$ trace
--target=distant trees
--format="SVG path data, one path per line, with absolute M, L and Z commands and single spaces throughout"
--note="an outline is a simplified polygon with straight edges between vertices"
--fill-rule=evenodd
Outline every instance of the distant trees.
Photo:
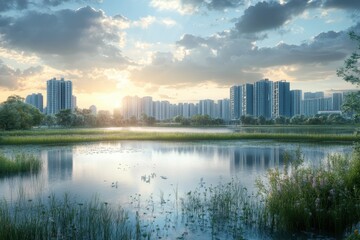
M 40 125 L 41 122 L 44 116 L 39 110 L 31 105 L 24 103 L 24 99 L 16 95 L 8 97 L 6 101 L 0 104 L 0 129 L 6 130 L 29 129 L 34 126 Z

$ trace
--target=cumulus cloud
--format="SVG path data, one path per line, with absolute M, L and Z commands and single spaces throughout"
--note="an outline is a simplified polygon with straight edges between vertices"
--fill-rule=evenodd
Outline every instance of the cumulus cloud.
M 223 10 L 232 8 L 236 8 L 244 4 L 245 0 L 151 0 L 150 5 L 158 9 L 163 10 L 171 10 L 180 12 L 182 14 L 190 14 L 198 11 L 202 8 L 213 10 L 223 11 Z
M 360 7 L 360 1 L 356 0 L 323 0 L 323 7 L 328 8 L 333 8 L 350 9 L 359 9 Z
M 28 68 L 22 71 L 19 69 L 15 69 L 10 67 L 0 60 L 0 87 L 10 89 L 14 89 L 18 87 L 18 85 L 21 80 L 26 80 L 26 78 L 42 72 L 43 68 L 39 66 L 33 67 Z
M 27 12 L 24 16 L 14 19 L 13 18 L 9 24 L 0 26 L 0 31 L 2 35 L 2 45 L 11 48 L 36 54 L 42 58 L 44 62 L 52 66 L 60 68 L 71 68 L 114 67 L 121 67 L 130 62 L 127 58 L 123 56 L 120 49 L 124 45 L 125 39 L 125 33 L 121 30 L 124 28 L 123 19 L 117 17 L 113 18 L 106 16 L 104 12 L 100 10 L 96 10 L 90 7 L 85 7 L 77 10 L 62 10 L 52 13 L 42 13 L 33 11 Z
M 293 17 L 300 14 L 304 12 L 307 7 L 309 7 L 309 4 L 307 0 L 291 0 L 283 4 L 274 1 L 266 2 L 260 2 L 253 6 L 251 6 L 245 10 L 243 15 L 241 16 L 236 24 L 236 29 L 241 33 L 252 33 L 259 32 L 267 30 L 279 28 Z
M 132 72 L 132 78 L 140 83 L 145 79 L 156 85 L 178 85 L 185 84 L 190 85 L 205 82 L 213 82 L 220 85 L 229 85 L 237 83 L 253 82 L 262 78 L 268 72 L 275 72 L 281 67 L 284 76 L 291 76 L 290 80 L 297 79 L 304 81 L 309 81 L 321 78 L 323 79 L 331 75 L 336 76 L 336 66 L 340 66 L 345 57 L 354 49 L 355 45 L 349 38 L 348 31 L 352 30 L 360 33 L 360 24 L 341 32 L 330 31 L 321 33 L 304 43 L 298 45 L 282 43 L 271 47 L 256 47 L 256 37 L 242 36 L 235 38 L 231 32 L 223 32 L 207 38 L 186 34 L 177 43 L 177 47 L 183 51 L 183 58 L 176 58 L 172 53 L 157 53 L 153 55 L 152 63 Z M 306 74 L 301 73 L 306 70 Z

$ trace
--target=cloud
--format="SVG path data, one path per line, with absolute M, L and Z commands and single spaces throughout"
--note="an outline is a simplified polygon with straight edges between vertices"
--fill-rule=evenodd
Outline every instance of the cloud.
M 235 8 L 244 5 L 245 0 L 151 0 L 150 5 L 160 10 L 170 10 L 177 11 L 182 14 L 191 14 L 198 11 L 203 8 L 205 8 L 209 10 L 213 10 L 222 11 L 226 9 Z
M 291 0 L 284 4 L 279 4 L 281 3 L 273 1 L 267 2 L 260 2 L 253 6 L 251 6 L 245 10 L 243 15 L 241 16 L 236 24 L 236 29 L 241 33 L 254 33 L 278 28 L 283 25 L 293 17 L 300 14 L 304 12 L 307 7 L 309 7 L 309 4 L 307 0 Z
M 10 67 L 5 64 L 0 60 L 0 88 L 15 89 L 17 88 L 21 80 L 25 80 L 29 77 L 37 74 L 41 72 L 42 72 L 43 68 L 39 66 L 35 67 L 31 67 L 26 69 L 22 71 L 19 69 L 14 69 Z
M 184 54 L 180 57 L 175 57 L 172 53 L 166 52 L 153 54 L 151 64 L 143 66 L 143 68 L 133 70 L 131 77 L 137 82 L 144 83 L 144 79 L 154 85 L 177 86 L 185 85 L 189 86 L 201 83 L 212 82 L 221 86 L 229 86 L 236 83 L 254 82 L 264 77 L 266 73 L 282 72 L 280 76 L 289 76 L 290 80 L 298 79 L 302 81 L 323 80 L 330 76 L 336 79 L 336 66 L 340 66 L 345 58 L 357 46 L 349 39 L 348 31 L 353 30 L 360 33 L 360 24 L 341 32 L 330 31 L 321 33 L 304 43 L 298 45 L 281 43 L 271 47 L 256 47 L 256 35 L 241 35 L 233 36 L 232 31 L 219 33 L 207 38 L 186 34 L 177 43 L 177 48 Z
M 19 10 L 27 8 L 28 4 L 28 0 L 1 0 L 0 3 L 0 12 L 3 12 L 12 9 L 19 9 Z
M 54 7 L 68 2 L 87 3 L 95 3 L 101 1 L 99 0 L 49 0 L 1 0 L 0 3 L 0 12 L 3 12 L 11 10 L 20 10 L 27 9 L 31 6 L 34 6 L 40 8 L 52 6 Z
M 129 63 L 128 59 L 122 55 L 121 48 L 125 42 L 125 34 L 122 30 L 126 27 L 126 23 L 122 18 L 116 17 L 112 18 L 105 15 L 103 11 L 94 9 L 90 7 L 85 7 L 75 10 L 62 10 L 52 13 L 43 13 L 31 11 L 20 17 L 15 19 L 11 19 L 10 24 L 0 26 L 0 32 L 2 35 L 2 45 L 9 48 L 36 54 L 46 63 L 52 66 L 63 69 L 102 67 L 115 67 L 120 68 Z
M 144 29 L 148 28 L 149 26 L 156 22 L 156 18 L 153 16 L 148 16 L 146 17 L 140 18 L 140 20 L 139 21 L 135 21 L 133 22 L 133 26 L 138 27 L 140 27 Z
M 326 8 L 333 8 L 348 9 L 352 10 L 359 9 L 360 7 L 360 1 L 356 0 L 323 0 L 323 7 Z

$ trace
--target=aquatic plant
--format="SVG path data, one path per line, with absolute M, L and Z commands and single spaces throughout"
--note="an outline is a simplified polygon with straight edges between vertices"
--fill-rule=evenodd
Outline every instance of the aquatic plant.
M 345 156 L 337 155 L 329 156 L 327 162 L 321 166 L 316 168 L 302 164 L 302 157 L 300 152 L 297 152 L 295 159 L 296 163 L 290 161 L 289 165 L 286 164 L 283 170 L 275 169 L 270 170 L 267 176 L 268 184 L 258 180 L 258 184 L 259 192 L 264 204 L 268 220 L 268 227 L 278 230 L 293 232 L 308 231 L 322 233 L 342 234 L 347 230 L 351 229 L 353 225 L 360 221 L 360 153 L 358 146 L 354 148 L 353 156 Z
M 42 166 L 42 160 L 32 155 L 22 154 L 16 154 L 13 158 L 9 158 L 2 154 L 0 154 L 0 176 L 10 175 L 14 174 L 23 173 L 34 173 L 38 172 L 41 168 Z
M 14 202 L 8 202 L 4 200 L 0 202 L 0 239 L 19 239 L 23 240 L 30 239 L 133 239 L 137 238 L 130 225 L 130 221 L 126 212 L 120 207 L 114 208 L 106 202 L 100 202 L 99 198 L 95 197 L 88 202 L 79 202 L 65 194 L 61 200 L 52 195 L 46 200 L 40 199 L 35 200 L 31 199 L 27 199 L 23 196 Z

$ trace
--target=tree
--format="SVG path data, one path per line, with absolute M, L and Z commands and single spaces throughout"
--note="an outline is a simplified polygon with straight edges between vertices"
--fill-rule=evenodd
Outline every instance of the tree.
M 33 106 L 29 104 L 24 103 L 24 99 L 16 95 L 8 97 L 7 101 L 0 104 L 0 129 L 8 130 L 25 129 L 29 129 L 34 126 L 40 125 L 43 118 L 43 114 L 39 110 Z
M 57 124 L 65 127 L 69 127 L 72 126 L 74 117 L 71 111 L 71 109 L 62 109 L 64 110 L 60 110 L 55 116 L 56 116 Z
M 360 35 L 358 35 L 353 31 L 349 33 L 351 39 L 358 43 L 357 49 L 352 53 L 350 57 L 346 59 L 343 66 L 337 70 L 337 75 L 342 78 L 346 81 L 351 83 L 358 87 L 360 86 L 360 70 L 359 66 L 360 64 L 359 60 L 360 58 L 360 54 L 357 50 L 360 50 Z M 344 101 L 343 110 L 349 112 L 354 112 L 358 115 L 360 115 L 360 91 L 350 93 L 346 95 Z

